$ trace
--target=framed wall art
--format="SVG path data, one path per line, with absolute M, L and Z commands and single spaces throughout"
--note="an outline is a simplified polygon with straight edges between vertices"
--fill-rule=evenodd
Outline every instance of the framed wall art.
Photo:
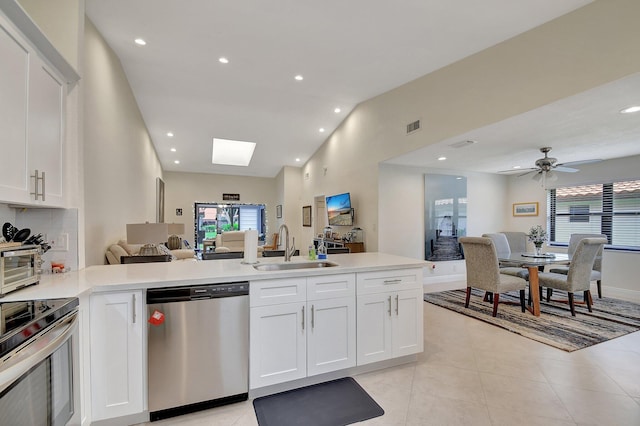
M 302 211 L 302 225 L 305 227 L 311 227 L 312 225 L 312 208 L 309 204 L 309 206 L 303 206 Z
M 539 212 L 538 208 L 539 204 L 538 202 L 529 202 L 525 203 L 513 203 L 513 216 L 538 216 Z

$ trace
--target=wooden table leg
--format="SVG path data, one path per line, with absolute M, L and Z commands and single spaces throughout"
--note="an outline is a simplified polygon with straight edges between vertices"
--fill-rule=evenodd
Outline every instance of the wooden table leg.
M 540 316 L 540 298 L 539 289 L 538 270 L 538 266 L 528 266 L 529 276 L 529 283 L 532 302 L 531 308 L 528 308 L 531 313 L 535 316 Z

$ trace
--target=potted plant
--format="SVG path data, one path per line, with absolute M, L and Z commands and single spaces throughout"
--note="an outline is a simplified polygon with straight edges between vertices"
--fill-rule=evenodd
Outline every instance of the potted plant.
M 546 241 L 547 235 L 546 231 L 539 225 L 535 225 L 537 226 L 532 227 L 527 235 L 529 240 L 533 242 L 535 246 L 535 251 L 536 255 L 540 255 L 542 246 L 545 241 Z

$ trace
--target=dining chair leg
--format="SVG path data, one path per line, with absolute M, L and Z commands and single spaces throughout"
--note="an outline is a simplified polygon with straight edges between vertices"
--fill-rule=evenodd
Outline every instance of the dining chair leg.
M 574 298 L 574 294 L 571 292 L 568 293 L 568 298 L 571 314 L 571 315 L 575 317 L 576 316 L 575 311 Z
M 493 296 L 493 317 L 496 317 L 497 313 L 498 306 L 499 300 L 499 293 L 495 293 Z
M 526 309 L 525 304 L 525 290 L 523 289 L 521 290 L 520 291 L 520 295 L 521 311 L 524 313 Z
M 602 297 L 601 280 L 597 280 L 597 286 L 598 298 L 602 298 Z
M 471 287 L 467 287 L 466 292 L 465 308 L 468 308 L 470 299 L 471 291 Z
M 584 299 L 587 305 L 589 313 L 590 312 L 592 312 L 592 297 L 590 291 L 591 290 L 588 290 L 584 291 Z
M 547 301 L 548 303 L 551 299 L 553 293 L 553 289 L 551 288 L 547 288 Z

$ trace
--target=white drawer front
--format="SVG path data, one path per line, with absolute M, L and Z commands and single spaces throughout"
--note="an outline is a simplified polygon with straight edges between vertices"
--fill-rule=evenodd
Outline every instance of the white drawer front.
M 408 269 L 357 273 L 357 294 L 369 294 L 390 291 L 414 289 L 422 287 L 422 268 L 414 268 Z
M 250 284 L 250 306 L 262 306 L 296 302 L 302 302 L 306 301 L 306 278 L 291 278 L 268 280 L 252 281 Z
M 351 297 L 355 296 L 355 274 L 335 274 L 337 275 L 332 275 L 312 277 L 307 277 L 307 300 L 311 301 L 341 297 Z

